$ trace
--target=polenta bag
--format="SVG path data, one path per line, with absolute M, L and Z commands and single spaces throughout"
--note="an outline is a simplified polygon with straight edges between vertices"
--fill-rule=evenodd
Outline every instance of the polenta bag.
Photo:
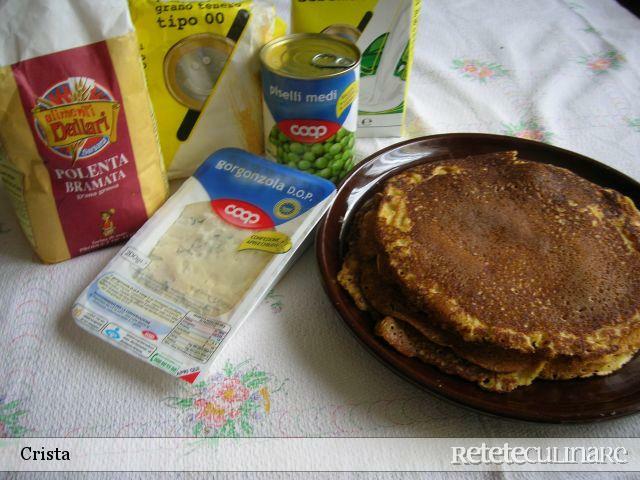
M 0 4 L 0 95 L 0 175 L 25 235 L 43 262 L 57 262 L 122 241 L 132 235 L 166 199 L 168 188 L 136 38 L 125 0 L 102 1 L 98 4 L 89 0 L 58 0 L 52 3 L 46 0 L 11 0 Z M 33 21 L 34 12 L 42 12 L 37 23 Z

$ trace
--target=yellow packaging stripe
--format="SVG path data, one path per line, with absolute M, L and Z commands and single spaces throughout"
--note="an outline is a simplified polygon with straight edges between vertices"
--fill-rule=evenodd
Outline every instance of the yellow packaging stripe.
M 257 250 L 278 254 L 288 252 L 292 247 L 291 239 L 286 234 L 276 231 L 261 231 L 250 235 L 237 248 L 238 251 L 247 250 Z
M 360 0 L 356 2 L 348 2 L 348 6 L 337 2 L 330 1 L 320 2 L 306 2 L 298 0 L 291 0 L 296 5 L 292 5 L 292 25 L 296 27 L 296 32 L 310 32 L 319 33 L 328 26 L 337 23 L 336 18 L 338 12 L 341 20 L 338 23 L 351 25 L 355 26 L 359 24 L 366 12 L 375 10 L 378 0 Z
M 129 128 L 129 133 L 136 162 L 137 173 L 140 184 L 141 192 L 148 216 L 152 215 L 166 199 L 168 194 L 168 185 L 161 153 L 158 142 L 149 142 L 150 138 L 157 138 L 157 132 L 154 120 L 153 113 L 139 54 L 137 40 L 132 41 L 130 37 L 135 37 L 135 32 L 128 35 L 107 40 L 107 44 L 118 80 L 123 90 L 122 98 Z
M 25 221 L 29 221 L 33 237 L 35 251 L 43 262 L 52 263 L 71 258 L 69 252 L 53 195 L 50 176 L 40 157 L 22 105 L 11 67 L 1 67 L 0 72 L 0 130 L 0 139 L 7 158 L 1 161 L 6 162 L 23 175 L 21 179 L 24 183 L 21 189 L 24 193 L 23 201 L 26 209 L 28 219 L 21 219 L 21 223 Z M 6 136 L 10 131 L 11 137 Z

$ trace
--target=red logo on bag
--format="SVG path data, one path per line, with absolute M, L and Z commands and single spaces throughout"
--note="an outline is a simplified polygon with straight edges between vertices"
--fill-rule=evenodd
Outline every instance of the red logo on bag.
M 321 120 L 296 119 L 294 120 L 284 120 L 278 123 L 279 129 L 288 137 L 298 142 L 305 143 L 315 143 L 324 141 L 336 133 L 342 127 L 338 123 Z
M 41 139 L 50 150 L 64 158 L 69 158 L 74 162 L 92 157 L 117 140 L 117 122 L 120 105 L 109 90 L 89 77 L 71 77 L 52 86 L 38 98 L 32 111 L 35 127 Z
M 211 201 L 212 208 L 222 219 L 228 223 L 243 229 L 262 230 L 273 228 L 274 224 L 271 218 L 261 209 L 255 205 L 241 200 L 231 199 L 219 199 Z

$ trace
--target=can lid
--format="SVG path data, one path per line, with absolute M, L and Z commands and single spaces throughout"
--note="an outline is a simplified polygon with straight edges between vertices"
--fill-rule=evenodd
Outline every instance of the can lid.
M 310 79 L 336 76 L 356 67 L 360 60 L 360 53 L 358 49 L 353 43 L 335 36 L 324 34 L 301 33 L 280 37 L 266 44 L 261 51 L 261 61 L 266 68 L 280 75 L 293 78 Z

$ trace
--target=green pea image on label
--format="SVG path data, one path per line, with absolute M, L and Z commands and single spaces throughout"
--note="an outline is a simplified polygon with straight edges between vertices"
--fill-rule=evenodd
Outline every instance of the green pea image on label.
M 271 130 L 268 137 L 275 153 L 276 159 L 279 163 L 327 178 L 337 182 L 344 178 L 353 166 L 353 148 L 355 144 L 355 134 L 343 128 L 323 142 L 311 144 L 302 144 L 289 139 L 274 125 Z

